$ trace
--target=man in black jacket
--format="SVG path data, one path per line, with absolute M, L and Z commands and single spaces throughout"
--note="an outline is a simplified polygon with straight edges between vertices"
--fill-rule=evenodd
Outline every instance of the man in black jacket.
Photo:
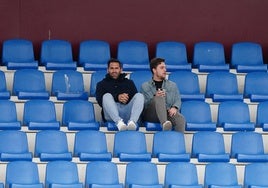
M 133 81 L 127 78 L 125 73 L 122 73 L 122 65 L 119 60 L 113 58 L 108 61 L 108 65 L 106 77 L 101 81 L 97 83 L 96 94 L 96 99 L 98 103 L 102 108 L 102 114 L 105 121 L 111 121 L 115 122 L 117 127 L 119 131 L 128 130 L 136 130 L 137 126 L 137 122 L 143 110 L 144 98 L 142 94 L 137 92 L 136 86 Z

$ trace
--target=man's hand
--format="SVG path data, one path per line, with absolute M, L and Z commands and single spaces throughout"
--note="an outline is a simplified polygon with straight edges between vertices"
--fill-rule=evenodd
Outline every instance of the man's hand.
M 173 107 L 171 107 L 168 111 L 170 117 L 174 116 L 177 112 L 178 111 L 177 108 Z
M 129 95 L 126 93 L 121 93 L 123 94 L 119 94 L 118 97 L 118 101 L 121 103 L 126 104 L 127 103 L 129 99 Z
M 155 96 L 158 96 L 165 97 L 166 93 L 165 94 L 165 90 L 161 89 L 158 89 L 155 94 Z

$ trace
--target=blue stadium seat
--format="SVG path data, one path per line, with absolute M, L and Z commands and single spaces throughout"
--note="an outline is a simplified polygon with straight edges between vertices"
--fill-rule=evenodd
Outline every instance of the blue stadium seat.
M 181 187 L 188 188 L 200 188 L 204 187 L 202 185 L 198 183 L 198 176 L 197 169 L 195 165 L 195 164 L 187 162 L 171 162 L 167 164 L 165 170 L 165 174 L 164 183 L 165 187 L 174 188 L 183 188 Z
M 267 72 L 267 65 L 264 64 L 263 57 L 262 48 L 260 44 L 252 42 L 237 42 L 239 43 L 235 43 L 232 45 L 231 54 L 231 61 L 230 63 L 232 68 L 237 69 L 235 70 L 239 73 L 246 73 L 256 71 L 263 71 Z
M 43 130 L 36 133 L 35 144 L 35 151 L 34 156 L 40 158 L 40 161 L 45 161 L 62 160 L 71 161 L 72 159 L 72 154 L 68 149 L 68 145 L 66 133 L 58 130 Z
M 243 94 L 239 93 L 238 88 L 238 84 L 236 74 L 224 71 L 214 71 L 216 72 L 212 72 L 207 75 L 206 86 L 206 97 L 208 98 L 212 98 L 213 103 L 214 102 L 220 102 L 230 100 L 234 100 L 243 101 Z
M 152 74 L 150 70 L 145 70 L 141 71 L 134 71 L 130 74 L 129 78 L 133 81 L 138 91 L 141 91 L 142 84 L 145 82 L 148 82 L 146 81 L 152 80 Z
M 205 94 L 200 92 L 199 79 L 197 74 L 189 71 L 175 71 L 177 72 L 173 72 L 169 75 L 168 79 L 176 83 L 179 89 L 180 94 L 181 98 L 182 101 L 195 100 L 205 100 Z
M 133 41 L 123 41 L 119 42 L 117 50 L 117 58 L 123 65 L 123 70 L 127 71 L 146 70 L 150 70 L 149 65 L 149 55 L 148 46 L 145 42 L 139 41 L 135 41 L 131 40 Z
M 189 162 L 190 160 L 190 154 L 186 152 L 185 141 L 184 134 L 179 132 L 171 131 L 159 131 L 161 132 L 156 132 L 153 137 L 153 144 L 152 153 L 153 157 L 159 158 L 158 159 L 158 161 L 163 162 L 185 161 Z
M 38 168 L 37 163 L 35 163 L 31 161 L 14 161 L 7 163 L 6 170 L 6 178 L 5 183 L 7 188 L 13 188 L 11 187 L 18 188 L 43 188 L 43 184 L 40 182 Z
M 192 64 L 188 63 L 187 57 L 187 53 L 186 46 L 184 43 L 172 41 L 161 41 L 163 42 L 158 42 L 156 45 L 156 57 L 159 57 L 165 59 L 165 63 L 167 67 L 166 67 L 169 72 L 173 71 L 184 70 L 191 71 L 191 65 Z
M 89 71 L 106 70 L 107 68 L 107 63 L 110 58 L 111 58 L 110 45 L 108 42 L 100 40 L 85 40 L 80 43 L 79 49 L 78 62 L 80 66 L 84 67 L 84 70 Z
M 32 160 L 32 154 L 29 150 L 28 145 L 28 139 L 26 134 L 27 133 L 22 131 L 16 130 L 2 130 L 4 131 L 0 131 L 0 141 L 1 139 L 0 146 L 0 156 L 1 161 L 11 161 L 24 160 L 28 161 Z
M 264 154 L 264 147 L 262 134 L 260 133 L 255 132 L 251 131 L 240 131 L 242 132 L 237 132 L 232 134 L 231 145 L 231 157 L 236 159 L 238 163 L 239 162 L 268 162 L 268 154 Z
M 250 72 L 245 75 L 244 91 L 244 98 L 249 98 L 251 102 L 256 102 L 267 101 L 268 99 L 268 86 L 267 88 L 268 80 L 268 73 L 266 72 Z
M 225 57 L 224 47 L 221 43 L 215 42 L 198 42 L 194 44 L 193 61 L 193 67 L 198 69 L 200 73 L 201 72 L 221 71 L 229 71 L 229 64 L 226 64 Z
M 79 157 L 80 161 L 111 161 L 112 157 L 111 151 L 110 153 L 109 151 L 108 153 L 106 136 L 104 132 L 93 130 L 84 130 L 75 133 L 74 149 L 74 153 L 73 151 L 75 157 Z
M 161 188 L 164 186 L 159 183 L 158 175 L 158 171 L 157 167 L 155 163 L 147 162 L 142 161 L 144 162 L 138 161 L 140 162 L 134 162 L 128 163 L 126 167 L 125 180 L 125 186 L 128 188 L 145 188 L 143 187 L 150 188 Z
M 212 118 L 210 104 L 204 101 L 184 101 L 186 102 L 182 102 L 181 109 L 181 114 L 185 117 L 186 121 L 185 131 L 216 131 L 216 122 L 212 122 Z
M 40 64 L 46 67 L 47 70 L 51 70 L 68 69 L 76 70 L 77 66 L 77 65 L 76 61 L 73 61 L 72 47 L 70 42 L 65 40 L 44 40 L 41 45 Z
M 218 118 L 217 123 L 219 127 L 223 127 L 224 131 L 254 131 L 255 129 L 255 125 L 254 123 L 250 121 L 250 114 L 248 104 L 244 102 L 240 101 L 224 101 L 219 104 L 218 111 Z
M 42 71 L 34 69 L 20 69 L 15 71 L 14 75 L 13 84 L 13 89 L 12 93 L 20 99 L 49 99 L 49 93 L 46 89 L 46 86 L 44 74 Z
M 205 170 L 204 185 L 205 187 L 214 188 L 220 187 L 237 188 L 242 188 L 242 185 L 238 184 L 238 180 L 236 168 L 235 164 L 222 162 L 217 162 L 213 163 L 210 163 L 206 165 Z
M 268 114 L 267 116 L 268 108 L 268 101 L 262 101 L 264 102 L 259 102 L 257 108 L 256 123 L 256 127 L 260 127 L 264 130 L 262 131 L 268 131 Z
M 5 73 L 4 72 L 0 70 L 0 97 L 1 101 L 3 99 L 10 99 L 10 91 L 8 91 L 7 86 Z
M 21 123 L 17 118 L 17 112 L 16 105 L 14 101 L 6 100 L 0 100 L 0 130 L 20 130 L 21 128 Z
M 2 59 L 3 65 L 5 65 L 6 66 L 8 70 L 12 70 L 26 68 L 32 69 L 30 68 L 37 69 L 38 67 L 38 62 L 39 61 L 35 60 L 34 53 L 33 45 L 31 41 L 30 40 L 22 39 L 8 39 L 10 40 L 6 40 L 3 42 L 2 55 Z
M 119 183 L 119 179 L 117 166 L 115 163 L 106 161 L 96 161 L 88 163 L 87 162 L 86 170 L 85 185 L 86 187 L 95 188 L 122 188 L 124 187 L 122 183 Z
M 69 100 L 71 101 L 67 101 L 63 104 L 62 117 L 62 123 L 63 125 L 68 127 L 68 130 L 82 130 L 86 129 L 95 130 L 99 130 L 100 124 L 100 123 L 95 120 L 95 115 L 93 103 L 83 100 Z
M 218 132 L 208 131 L 198 131 L 200 132 L 196 132 L 193 134 L 192 143 L 192 157 L 198 159 L 198 162 L 228 162 L 230 161 L 230 157 L 228 153 L 226 153 L 224 139 L 222 134 Z
M 46 164 L 45 184 L 45 188 L 83 188 L 83 184 L 79 181 L 78 171 L 77 164 L 73 162 L 69 161 L 51 161 Z
M 244 178 L 244 183 L 243 183 L 245 188 L 259 188 L 268 187 L 268 163 L 251 163 L 245 165 L 244 175 L 243 180 Z
M 59 130 L 60 128 L 60 123 L 56 118 L 56 111 L 54 102 L 47 100 L 39 100 L 35 99 L 37 100 L 29 100 L 24 103 L 23 123 L 23 125 L 27 126 L 29 130 L 41 130 L 50 129 Z
M 147 152 L 147 145 L 145 135 L 145 133 L 136 131 L 121 131 L 116 133 L 114 137 L 114 144 L 113 153 L 114 157 L 119 158 L 120 161 L 151 161 L 151 153 Z
M 98 70 L 100 71 L 96 71 L 91 74 L 90 84 L 90 88 L 89 97 L 95 97 L 97 83 L 103 79 L 104 79 L 107 73 L 107 70 Z
M 69 100 L 78 99 L 87 100 L 88 98 L 88 92 L 86 92 L 84 86 L 84 82 L 82 73 L 75 70 L 59 70 L 55 72 L 54 71 L 52 78 L 52 84 L 51 91 L 53 96 L 56 96 L 57 100 Z

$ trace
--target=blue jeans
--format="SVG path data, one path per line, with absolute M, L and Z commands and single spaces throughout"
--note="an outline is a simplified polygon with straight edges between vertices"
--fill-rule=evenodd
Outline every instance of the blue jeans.
M 111 121 L 116 122 L 120 120 L 121 118 L 126 123 L 130 120 L 136 122 L 138 121 L 143 110 L 144 102 L 144 96 L 140 93 L 136 93 L 132 99 L 130 100 L 128 104 L 123 104 L 115 101 L 113 97 L 110 93 L 107 93 L 103 95 L 103 100 L 102 105 L 103 103 L 103 108 L 104 116 L 107 121 Z

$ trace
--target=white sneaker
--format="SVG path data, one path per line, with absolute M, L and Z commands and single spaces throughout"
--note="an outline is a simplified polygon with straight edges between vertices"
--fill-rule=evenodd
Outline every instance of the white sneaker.
M 128 122 L 127 127 L 128 130 L 132 130 L 135 131 L 137 127 L 137 126 L 134 121 L 133 122 L 132 120 Z
M 116 123 L 116 125 L 119 131 L 123 131 L 127 130 L 127 126 L 126 125 L 123 121 L 122 119 L 120 120 Z
M 173 129 L 172 128 L 172 123 L 169 121 L 165 121 L 162 126 L 162 128 L 164 131 L 169 130 Z

